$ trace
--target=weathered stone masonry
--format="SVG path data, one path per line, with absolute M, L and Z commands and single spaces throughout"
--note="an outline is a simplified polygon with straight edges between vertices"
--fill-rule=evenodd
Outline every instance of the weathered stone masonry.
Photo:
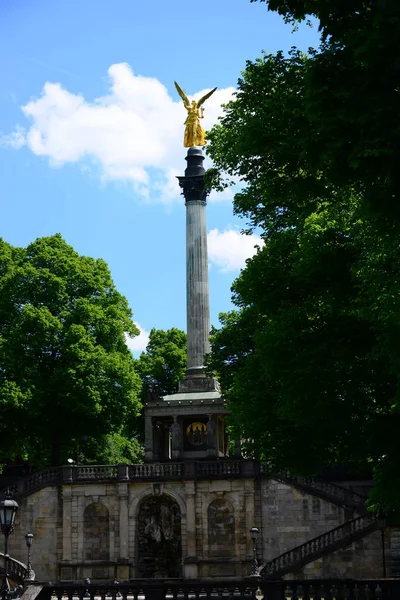
M 196 479 L 163 476 L 163 465 L 140 465 L 141 473 L 147 467 L 148 479 L 139 481 L 119 481 L 116 475 L 107 481 L 78 481 L 86 476 L 94 477 L 98 468 L 72 467 L 72 482 L 45 486 L 41 489 L 17 496 L 20 506 L 15 532 L 10 538 L 10 555 L 24 559 L 25 553 L 24 535 L 28 530 L 34 532 L 33 565 L 39 580 L 81 581 L 88 576 L 94 581 L 128 580 L 136 577 L 237 578 L 249 575 L 252 550 L 249 530 L 255 523 L 261 530 L 258 551 L 259 562 L 265 562 L 317 536 L 346 522 L 349 517 L 348 510 L 272 478 L 242 475 L 254 467 L 253 461 L 226 460 L 216 463 L 202 463 L 201 471 L 218 463 L 221 474 Z M 310 578 L 327 577 L 382 577 L 382 551 L 380 530 L 369 534 L 345 548 L 311 562 L 291 576 Z M 385 533 L 387 573 L 397 574 L 398 562 L 396 551 L 391 549 L 391 540 L 397 540 L 398 532 L 387 529 Z M 151 558 L 158 555 L 161 547 L 169 550 L 156 564 Z M 243 474 L 229 477 L 229 471 L 239 471 Z

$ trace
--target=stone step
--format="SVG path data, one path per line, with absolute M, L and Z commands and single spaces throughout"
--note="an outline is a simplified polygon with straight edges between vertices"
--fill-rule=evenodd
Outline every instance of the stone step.
M 379 529 L 380 525 L 374 514 L 367 514 L 345 522 L 340 526 L 328 531 L 323 534 L 312 539 L 303 544 L 288 551 L 263 564 L 260 568 L 260 573 L 263 579 L 279 578 L 289 573 L 292 573 L 297 571 L 307 564 L 321 557 L 351 544 L 362 537 Z
M 336 505 L 361 514 L 367 513 L 366 502 L 367 498 L 351 490 L 316 477 L 297 477 L 285 472 L 279 472 L 272 475 L 273 479 L 293 486 L 302 491 L 330 502 Z

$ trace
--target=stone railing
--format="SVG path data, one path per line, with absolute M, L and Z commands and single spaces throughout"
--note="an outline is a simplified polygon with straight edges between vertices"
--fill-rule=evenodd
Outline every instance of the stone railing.
M 143 464 L 129 465 L 128 470 L 129 480 L 142 479 L 165 478 L 180 478 L 184 477 L 185 467 L 184 463 L 147 463 Z
M 305 565 L 320 557 L 350 544 L 356 540 L 380 528 L 376 516 L 372 515 L 364 515 L 352 520 L 347 521 L 340 526 L 312 539 L 307 542 L 288 551 L 268 562 L 263 564 L 260 569 L 261 574 L 264 579 L 281 577 L 286 574 L 294 572 L 298 570 Z
M 118 477 L 118 467 L 115 465 L 96 465 L 92 466 L 77 466 L 72 469 L 73 477 L 73 481 L 103 481 L 116 480 Z
M 15 483 L 2 486 L 0 477 L 0 495 L 8 489 L 12 496 L 28 495 L 45 487 L 51 485 L 98 482 L 122 482 L 161 479 L 165 480 L 229 478 L 249 478 L 256 477 L 259 473 L 258 462 L 247 460 L 221 459 L 222 460 L 204 461 L 166 462 L 160 463 L 107 465 L 70 465 L 57 468 L 50 468 L 39 471 L 31 475 L 21 478 Z
M 57 485 L 60 478 L 60 468 L 48 468 L 36 472 L 28 476 L 16 478 L 16 480 L 12 483 L 8 483 L 5 485 L 1 485 L 1 478 L 0 481 L 0 496 L 6 491 L 10 493 L 13 497 L 21 495 L 27 495 L 45 487 L 51 485 Z
M 199 477 L 240 477 L 244 475 L 244 465 L 243 461 L 235 460 L 227 460 L 229 461 L 196 462 L 197 471 L 196 474 Z
M 292 476 L 286 472 L 279 472 L 270 476 L 275 479 L 282 482 L 287 483 L 321 498 L 335 504 L 363 514 L 367 512 L 366 501 L 365 497 L 344 487 L 329 482 L 316 477 L 300 477 Z
M 400 598 L 400 581 L 387 579 L 377 580 L 351 580 L 323 579 L 325 580 L 281 581 L 214 581 L 178 582 L 160 580 L 156 581 L 143 581 L 137 580 L 129 584 L 89 585 L 79 584 L 59 585 L 45 585 L 38 596 L 38 600 L 197 600 L 298 600 L 302 599 L 329 600 L 337 599 L 356 600 L 392 600 Z
M 274 474 L 270 473 L 266 466 L 254 460 L 246 459 L 225 458 L 216 460 L 149 463 L 139 464 L 101 465 L 71 465 L 55 468 L 47 468 L 28 476 L 22 477 L 12 484 L 2 485 L 0 480 L 0 494 L 8 488 L 13 496 L 27 495 L 49 485 L 67 484 L 88 482 L 110 482 L 161 479 L 167 480 L 194 479 L 253 478 L 262 477 L 275 479 L 297 487 L 302 490 L 341 506 L 345 506 L 362 514 L 366 512 L 364 497 L 337 485 L 315 478 L 294 477 L 285 472 Z
M 58 483 L 59 477 L 59 468 L 48 468 L 36 472 L 23 479 L 23 492 L 27 494 L 42 488 L 49 485 Z
M 8 577 L 12 580 L 18 583 L 22 583 L 28 579 L 28 570 L 27 566 L 23 563 L 9 556 L 8 559 L 8 567 L 7 569 L 8 573 Z M 4 561 L 4 554 L 0 552 L 0 563 L 3 569 Z M 30 579 L 35 579 L 35 573 L 31 567 Z

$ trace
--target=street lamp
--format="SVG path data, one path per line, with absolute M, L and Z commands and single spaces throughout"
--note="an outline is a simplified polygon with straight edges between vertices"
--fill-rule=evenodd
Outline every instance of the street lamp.
M 256 545 L 258 538 L 259 533 L 259 529 L 256 527 L 252 527 L 250 530 L 250 535 L 252 540 L 253 546 L 253 557 L 251 569 L 251 576 L 259 578 L 260 576 L 258 563 L 257 558 L 257 552 Z
M 0 528 L 5 537 L 4 564 L 4 571 L 1 589 L 1 596 L 2 600 L 7 600 L 9 594 L 7 578 L 8 572 L 8 537 L 13 530 L 17 511 L 19 507 L 18 503 L 12 499 L 11 494 L 7 491 L 3 500 L 0 501 Z
M 28 572 L 27 579 L 30 580 L 32 579 L 31 558 L 31 549 L 33 541 L 34 536 L 35 535 L 31 533 L 27 533 L 25 536 L 26 545 L 28 549 L 28 553 L 27 570 Z

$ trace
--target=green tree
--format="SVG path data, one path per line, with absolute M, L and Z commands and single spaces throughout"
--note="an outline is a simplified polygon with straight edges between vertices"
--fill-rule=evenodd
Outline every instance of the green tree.
M 187 364 L 187 351 L 186 347 L 187 339 L 186 335 L 183 331 L 176 328 L 172 328 L 168 330 L 163 330 L 151 329 L 149 336 L 149 341 L 145 352 L 142 352 L 139 358 L 136 362 L 136 369 L 142 380 L 143 386 L 142 396 L 144 401 L 147 391 L 151 388 L 160 395 L 172 394 L 178 391 L 178 382 L 184 377 Z
M 78 457 L 78 461 L 82 463 L 101 464 L 143 463 L 144 453 L 144 449 L 139 434 L 139 423 L 136 423 L 134 431 L 129 426 L 121 430 L 126 434 L 119 433 L 107 434 L 94 438 L 90 436 L 87 441 L 83 440 L 79 448 Z
M 57 465 L 64 461 L 81 438 L 86 435 L 95 438 L 106 435 L 125 434 L 126 423 L 134 421 L 140 409 L 139 397 L 141 382 L 135 371 L 135 362 L 125 342 L 125 332 L 132 336 L 139 333 L 132 320 L 132 314 L 127 301 L 115 288 L 105 261 L 81 256 L 58 235 L 49 237 L 38 239 L 25 249 L 12 247 L 4 241 L 0 241 L 0 403 L 2 407 L 0 458 L 4 461 L 18 454 L 38 465 L 48 464 Z
M 375 471 L 376 487 L 374 501 L 387 509 L 400 506 L 398 496 L 392 492 L 400 485 L 400 450 L 397 432 L 400 418 L 399 377 L 400 352 L 396 343 L 399 328 L 400 294 L 398 275 L 400 271 L 399 226 L 393 221 L 390 232 L 365 211 L 365 189 L 354 180 L 337 177 L 329 161 L 326 168 L 315 160 L 315 151 L 308 153 L 312 139 L 319 140 L 319 126 L 309 114 L 307 90 L 311 58 L 294 49 L 288 57 L 267 55 L 247 65 L 239 84 L 236 98 L 226 106 L 222 120 L 209 134 L 208 150 L 219 172 L 241 177 L 243 188 L 234 199 L 234 212 L 247 218 L 250 229 L 259 228 L 265 244 L 249 262 L 233 285 L 233 300 L 238 310 L 221 316 L 222 327 L 212 331 L 212 351 L 208 364 L 218 374 L 224 392 L 231 405 L 233 425 L 239 435 L 247 441 L 248 449 L 267 461 L 272 469 L 288 468 L 294 472 L 307 474 L 317 472 L 325 465 L 371 466 Z
M 304 95 L 307 117 L 312 126 L 309 137 L 304 140 L 302 151 L 309 165 L 324 170 L 336 184 L 356 186 L 363 196 L 365 206 L 384 220 L 388 219 L 389 223 L 400 216 L 400 175 L 398 167 L 400 156 L 399 138 L 400 134 L 400 50 L 397 41 L 400 36 L 400 6 L 397 0 L 253 0 L 265 2 L 270 10 L 278 11 L 288 21 L 300 21 L 312 15 L 318 19 L 323 42 L 317 52 L 312 52 L 308 62 L 307 75 L 304 81 Z

